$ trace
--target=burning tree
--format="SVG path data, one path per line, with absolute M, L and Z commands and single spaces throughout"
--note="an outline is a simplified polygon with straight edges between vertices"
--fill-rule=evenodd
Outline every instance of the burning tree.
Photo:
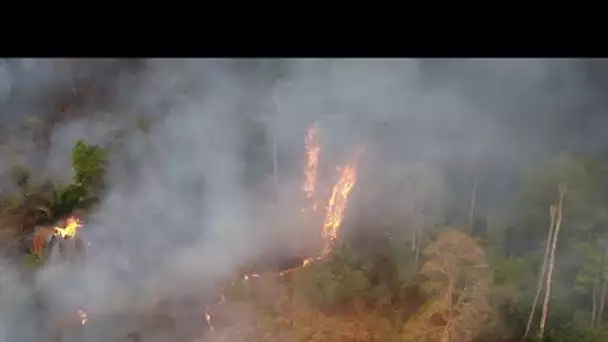
M 98 201 L 98 193 L 102 188 L 105 169 L 107 162 L 107 151 L 99 146 L 88 145 L 82 141 L 78 141 L 72 151 L 72 167 L 74 171 L 74 182 L 64 187 L 52 186 L 50 196 L 41 196 L 28 198 L 33 205 L 33 213 L 36 217 L 36 224 L 43 226 L 34 232 L 32 248 L 32 252 L 43 261 L 47 259 L 48 251 L 53 249 L 55 245 L 59 246 L 62 257 L 73 250 L 78 255 L 82 255 L 86 248 L 85 244 L 76 234 L 81 225 L 80 219 L 72 215 L 76 211 L 88 209 Z
M 65 220 L 64 225 L 59 225 L 51 228 L 47 227 L 39 230 L 35 233 L 33 241 L 33 252 L 43 261 L 47 261 L 50 255 L 56 246 L 59 249 L 60 255 L 65 261 L 75 261 L 79 260 L 86 255 L 86 243 L 76 234 L 82 225 L 78 218 L 71 216 Z
M 344 219 L 349 196 L 356 182 L 357 174 L 356 164 L 362 152 L 360 150 L 356 155 L 355 161 L 338 168 L 338 179 L 336 183 L 332 188 L 327 204 L 325 218 L 322 226 L 320 230 L 320 236 L 323 242 L 323 246 L 319 253 L 304 259 L 300 267 L 308 267 L 313 262 L 325 258 L 331 253 L 337 239 L 340 228 Z M 317 191 L 316 187 L 317 181 L 317 171 L 318 159 L 321 147 L 318 141 L 319 127 L 315 122 L 310 128 L 306 137 L 307 160 L 305 170 L 304 182 L 302 188 L 309 205 L 313 212 L 317 212 Z M 254 279 L 260 278 L 260 274 L 256 273 L 247 273 L 242 276 L 241 280 L 244 282 Z M 205 311 L 205 319 L 209 325 L 211 330 L 214 328 L 211 310 Z M 291 272 L 300 268 L 299 267 L 289 269 L 281 270 L 274 275 L 276 276 L 283 276 Z

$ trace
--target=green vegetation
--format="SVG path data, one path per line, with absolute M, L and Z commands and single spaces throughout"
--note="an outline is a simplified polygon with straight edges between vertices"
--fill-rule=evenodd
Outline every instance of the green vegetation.
M 74 171 L 74 185 L 82 188 L 84 193 L 97 194 L 103 189 L 104 183 L 104 176 L 106 168 L 107 158 L 107 151 L 103 148 L 93 145 L 87 145 L 84 141 L 80 140 L 74 145 L 72 152 L 72 167 Z
M 476 212 L 465 206 L 455 216 L 452 204 L 456 202 L 474 203 L 470 194 L 455 191 L 444 171 L 434 166 L 418 164 L 393 170 L 375 189 L 374 201 L 387 204 L 379 214 L 383 219 L 366 219 L 363 212 L 360 220 L 347 220 L 340 241 L 329 257 L 281 277 L 276 275 L 239 282 L 226 288 L 226 303 L 220 306 L 214 317 L 220 322 L 214 332 L 204 336 L 202 340 L 263 341 L 414 341 L 426 342 L 524 341 L 524 334 L 529 341 L 605 341 L 608 337 L 606 302 L 608 298 L 608 181 L 608 167 L 599 159 L 568 156 L 558 156 L 534 166 L 524 172 L 511 204 L 490 213 Z M 50 224 L 78 210 L 91 210 L 103 195 L 108 157 L 107 149 L 78 141 L 72 150 L 73 183 L 55 184 L 34 178 L 24 167 L 15 167 L 10 175 L 19 191 L 11 198 L 3 199 L 2 217 L 13 219 L 21 237 L 28 235 L 36 225 Z M 32 255 L 24 265 L 24 269 L 36 268 L 42 262 Z M 250 163 L 272 160 L 268 158 L 251 158 Z M 268 169 L 252 167 L 256 174 Z M 263 154 L 265 149 L 255 149 L 255 153 Z M 550 248 L 556 237 L 554 254 Z
M 11 170 L 11 178 L 19 190 L 13 197 L 3 199 L 4 206 L 0 216 L 4 221 L 9 223 L 4 229 L 11 229 L 15 231 L 12 235 L 20 239 L 28 239 L 37 226 L 51 225 L 75 212 L 91 210 L 99 201 L 99 197 L 103 189 L 105 168 L 107 163 L 107 153 L 103 147 L 88 145 L 82 141 L 78 141 L 73 148 L 72 155 L 72 167 L 74 171 L 74 181 L 70 184 L 59 184 L 44 180 L 34 179 L 26 168 L 18 165 Z M 30 268 L 39 266 L 42 261 L 32 253 L 26 260 L 25 267 Z
M 560 156 L 534 166 L 524 172 L 512 205 L 502 209 L 485 229 L 488 233 L 473 237 L 471 227 L 460 223 L 460 229 L 451 228 L 445 205 L 454 199 L 440 171 L 418 165 L 397 172 L 386 188 L 379 191 L 377 203 L 391 203 L 403 216 L 389 215 L 392 209 L 385 206 L 384 221 L 376 222 L 374 227 L 362 227 L 361 231 L 374 229 L 374 233 L 355 233 L 345 235 L 330 257 L 278 279 L 259 278 L 235 285 L 226 292 L 228 299 L 224 313 L 233 324 L 215 334 L 229 339 L 259 341 L 419 341 L 427 342 L 520 341 L 605 341 L 608 336 L 606 305 L 608 294 L 608 200 L 605 189 L 608 184 L 608 167 L 597 159 Z M 244 303 L 253 308 L 256 326 L 246 331 L 239 331 L 243 324 L 229 307 L 239 308 Z M 555 250 L 551 253 L 551 245 L 556 235 Z M 548 239 L 550 228 L 554 235 Z

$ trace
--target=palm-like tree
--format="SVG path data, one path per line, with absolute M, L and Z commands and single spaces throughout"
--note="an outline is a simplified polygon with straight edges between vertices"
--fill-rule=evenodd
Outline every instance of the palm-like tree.
M 19 249 L 20 253 L 37 257 L 40 261 L 44 261 L 47 250 L 52 248 L 58 240 L 50 236 L 54 232 L 51 226 L 64 219 L 76 211 L 84 210 L 89 208 L 98 202 L 97 198 L 89 195 L 84 187 L 79 184 L 73 184 L 63 187 L 48 182 L 38 185 L 32 184 L 28 173 L 21 170 L 14 174 L 14 181 L 21 191 L 21 202 L 10 210 L 20 217 L 21 225 Z M 80 238 L 76 237 L 75 246 L 78 251 L 84 249 L 84 244 Z M 64 244 L 60 242 L 60 249 L 64 249 Z

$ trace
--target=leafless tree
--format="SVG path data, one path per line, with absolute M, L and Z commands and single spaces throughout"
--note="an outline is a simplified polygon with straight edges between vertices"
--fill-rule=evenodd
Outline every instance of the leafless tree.
M 556 208 L 555 228 L 552 241 L 547 274 L 545 298 L 544 297 L 543 309 L 539 327 L 539 338 L 542 340 L 544 333 L 548 311 L 549 302 L 551 293 L 552 277 L 554 266 L 555 256 L 555 252 L 563 216 L 563 202 L 567 187 L 565 183 L 559 185 L 559 197 Z

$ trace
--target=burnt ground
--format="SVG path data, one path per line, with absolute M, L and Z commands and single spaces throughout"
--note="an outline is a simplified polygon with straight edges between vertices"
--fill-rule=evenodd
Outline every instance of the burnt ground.
M 108 342 L 137 341 L 154 342 L 177 341 L 192 342 L 209 332 L 210 328 L 205 319 L 205 313 L 208 307 L 214 307 L 222 296 L 217 294 L 204 298 L 193 295 L 187 295 L 160 300 L 156 305 L 144 308 L 135 308 L 131 311 L 121 311 L 105 313 L 88 313 L 88 321 L 82 325 L 76 312 L 69 312 L 65 310 L 53 310 L 49 308 L 50 303 L 39 297 L 39 305 L 43 314 L 37 329 L 43 330 L 38 333 L 46 336 L 50 342 Z M 283 258 L 271 258 L 259 261 L 251 269 L 251 273 L 276 273 L 301 266 L 303 258 L 299 257 L 285 257 Z M 222 322 L 214 320 L 214 326 Z
M 55 342 L 118 342 L 131 340 L 151 342 L 171 341 L 182 342 L 192 342 L 210 329 L 205 319 L 205 305 L 203 301 L 186 298 L 181 300 L 166 301 L 157 305 L 153 308 L 99 314 L 89 313 L 87 323 L 82 325 L 76 313 L 60 317 L 49 313 L 48 320 L 53 322 L 47 325 L 47 333 L 48 341 Z

